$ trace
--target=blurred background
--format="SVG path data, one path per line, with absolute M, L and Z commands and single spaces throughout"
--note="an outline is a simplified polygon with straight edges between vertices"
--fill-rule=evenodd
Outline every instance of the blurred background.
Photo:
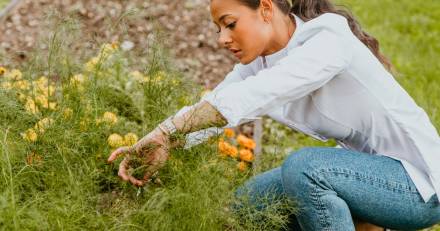
M 221 81 L 225 74 L 231 69 L 234 62 L 233 56 L 229 55 L 226 50 L 220 50 L 216 42 L 215 25 L 210 22 L 210 15 L 207 1 L 203 0 L 177 1 L 171 0 L 157 0 L 145 1 L 141 0 L 125 1 L 104 0 L 92 1 L 58 0 L 23 0 L 17 2 L 16 6 L 7 13 L 0 26 L 0 50 L 9 57 L 2 62 L 19 62 L 28 60 L 28 51 L 36 48 L 46 50 L 45 44 L 38 41 L 52 30 L 50 17 L 60 16 L 74 18 L 81 30 L 81 39 L 72 44 L 72 48 L 81 56 L 86 55 L 100 42 L 121 41 L 132 47 L 133 54 L 141 58 L 146 56 L 149 41 L 154 30 L 159 30 L 166 34 L 164 43 L 169 47 L 176 58 L 176 64 L 180 70 L 207 88 L 212 88 Z M 4 6 L 11 1 L 0 0 L 0 7 Z
M 206 88 L 212 88 L 219 83 L 237 60 L 225 50 L 220 49 L 216 42 L 215 26 L 210 20 L 209 1 L 203 0 L 133 0 L 127 1 L 119 0 L 100 0 L 94 1 L 76 0 L 0 0 L 0 7 L 4 8 L 11 1 L 15 6 L 3 15 L 0 27 L 0 50 L 4 58 L 3 63 L 27 61 L 28 57 L 28 52 L 33 49 L 47 49 L 43 43 L 38 43 L 39 39 L 53 29 L 50 18 L 56 15 L 76 19 L 81 32 L 81 38 L 73 43 L 70 47 L 80 55 L 84 55 L 100 42 L 123 41 L 133 50 L 133 55 L 138 56 L 142 62 L 148 47 L 148 43 L 154 29 L 161 30 L 166 36 L 164 42 L 171 51 L 180 70 Z M 398 2 L 390 0 L 372 0 L 368 1 L 356 0 L 335 0 L 337 4 L 342 4 L 352 10 L 367 31 L 378 38 L 385 54 L 389 56 L 399 70 L 406 69 L 430 67 L 439 64 L 426 62 L 437 57 L 439 46 L 439 27 L 440 3 L 436 0 L 403 0 Z M 420 73 L 414 69 L 409 73 Z

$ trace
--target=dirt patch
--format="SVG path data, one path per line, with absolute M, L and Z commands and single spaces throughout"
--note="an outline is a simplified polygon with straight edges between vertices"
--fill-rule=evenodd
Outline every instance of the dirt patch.
M 129 1 L 119 0 L 98 0 L 94 1 L 80 0 L 24 0 L 18 6 L 5 17 L 0 25 L 0 51 L 8 56 L 2 61 L 6 64 L 28 60 L 28 52 L 36 48 L 47 50 L 46 43 L 41 43 L 40 39 L 54 31 L 48 16 L 56 11 L 60 15 L 71 16 L 78 19 L 81 34 L 80 39 L 73 44 L 71 48 L 80 55 L 87 55 L 99 42 L 119 41 L 124 42 L 129 49 L 132 45 L 132 52 L 142 60 L 146 53 L 153 34 L 154 22 L 162 29 L 166 36 L 166 46 L 171 48 L 172 54 L 179 69 L 189 77 L 207 88 L 214 88 L 232 68 L 237 61 L 229 52 L 219 47 L 216 41 L 217 37 L 215 25 L 210 21 L 209 1 L 203 0 L 153 0 L 147 1 L 135 0 Z M 122 26 L 113 27 L 117 24 Z M 122 19 L 123 23 L 119 23 Z

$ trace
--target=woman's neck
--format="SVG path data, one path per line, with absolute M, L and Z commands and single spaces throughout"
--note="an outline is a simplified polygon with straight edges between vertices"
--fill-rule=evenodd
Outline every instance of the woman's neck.
M 294 33 L 296 29 L 295 21 L 294 17 L 289 15 L 283 15 L 283 17 L 278 18 L 274 18 L 273 22 L 272 20 L 273 26 L 273 33 L 272 38 L 274 38 L 270 41 L 269 46 L 267 50 L 261 55 L 265 56 L 273 54 L 287 46 L 287 45 Z

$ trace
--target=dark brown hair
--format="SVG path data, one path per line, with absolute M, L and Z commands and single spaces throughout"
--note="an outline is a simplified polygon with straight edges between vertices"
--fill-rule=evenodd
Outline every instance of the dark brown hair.
M 354 35 L 371 50 L 371 51 L 384 66 L 387 70 L 391 71 L 392 65 L 390 61 L 380 52 L 379 48 L 379 44 L 378 40 L 364 31 L 362 29 L 360 25 L 351 12 L 345 9 L 339 8 L 328 0 L 293 0 L 291 5 L 289 0 L 272 0 L 281 11 L 285 14 L 293 13 L 299 17 L 304 21 L 308 21 L 321 15 L 325 13 L 335 13 L 345 17 L 347 20 L 350 28 Z M 255 10 L 259 8 L 260 4 L 260 0 L 237 0 L 247 6 Z

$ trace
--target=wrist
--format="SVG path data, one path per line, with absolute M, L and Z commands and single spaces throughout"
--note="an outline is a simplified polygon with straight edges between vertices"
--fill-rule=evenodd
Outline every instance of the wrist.
M 155 139 L 154 137 L 154 139 L 159 143 L 165 146 L 165 145 L 168 146 L 170 142 L 170 136 L 165 132 L 158 126 L 153 131 Z
M 169 136 L 177 131 L 177 129 L 173 121 L 173 116 L 170 116 L 158 125 L 158 127 L 162 132 L 168 136 Z

